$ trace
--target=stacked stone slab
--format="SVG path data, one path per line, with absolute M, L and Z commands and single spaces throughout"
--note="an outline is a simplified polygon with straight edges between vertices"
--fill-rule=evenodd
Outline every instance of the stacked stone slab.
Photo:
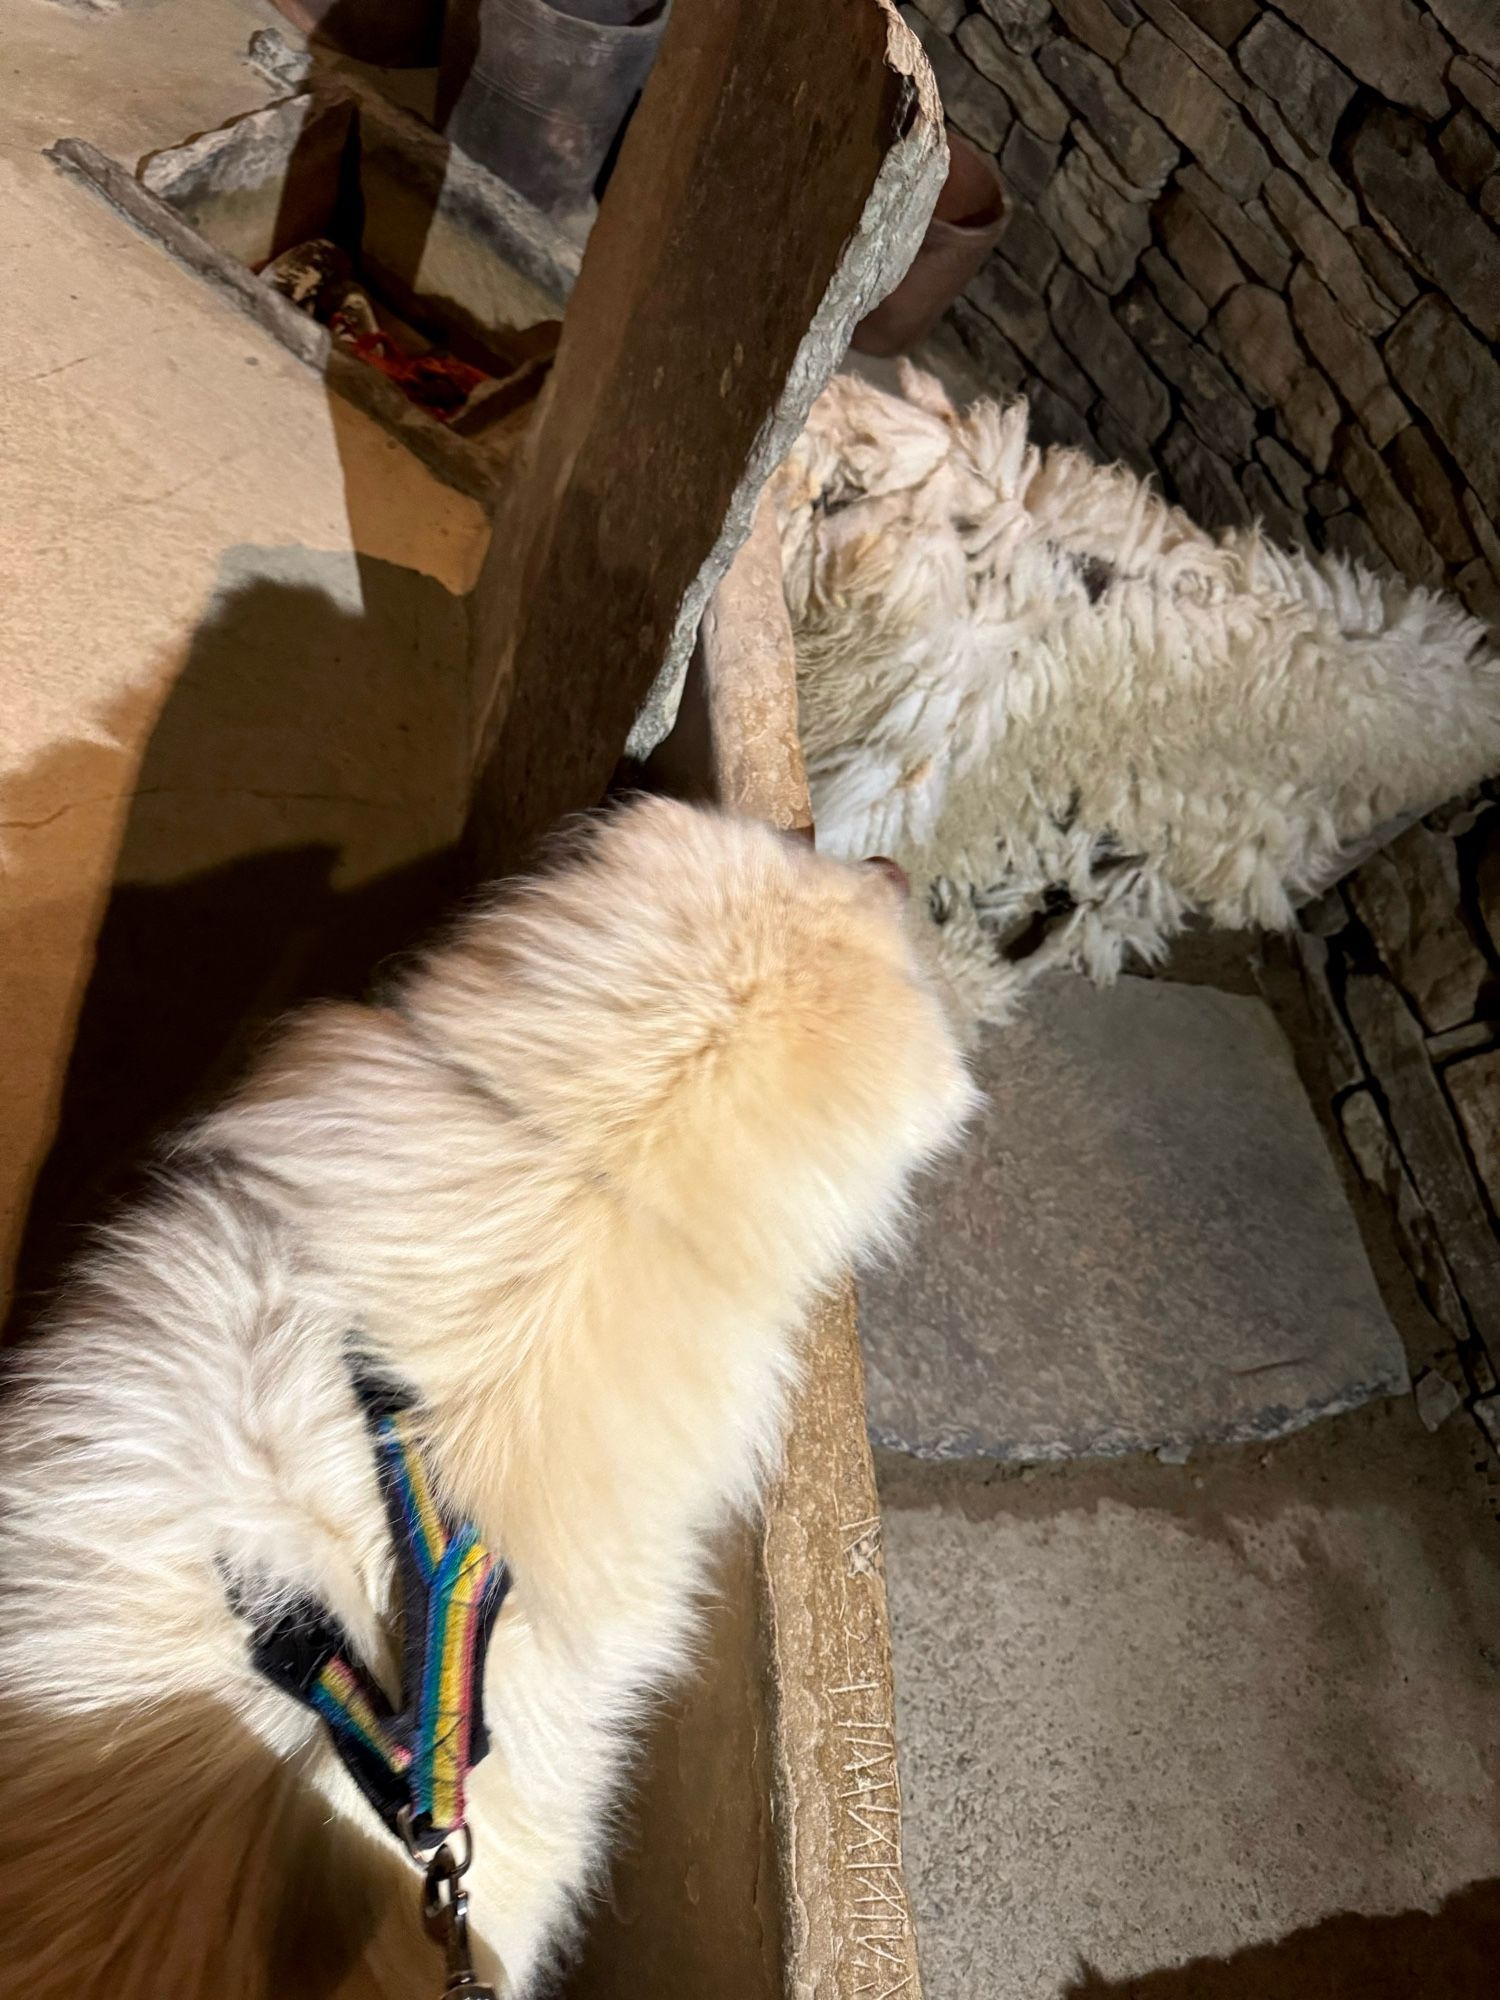
M 1500 1452 L 1500 1109 L 1500 830 L 1499 785 L 1491 785 L 1414 825 L 1310 909 L 1285 951 L 1298 970 L 1321 1053 L 1333 1116 L 1355 1169 L 1389 1206 L 1392 1234 L 1430 1319 L 1425 1408 L 1448 1412 L 1468 1402 Z
M 1500 0 L 1278 0 L 965 0 L 919 0 L 905 12 L 930 54 L 951 123 L 997 157 L 1013 206 L 997 251 L 944 321 L 931 358 L 965 388 L 1028 394 L 1039 435 L 1130 463 L 1212 528 L 1260 520 L 1276 539 L 1340 551 L 1425 584 L 1453 587 L 1480 618 L 1500 623 Z

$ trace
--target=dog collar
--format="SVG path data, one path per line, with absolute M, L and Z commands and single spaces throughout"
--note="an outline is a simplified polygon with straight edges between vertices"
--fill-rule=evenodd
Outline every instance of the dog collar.
M 252 1619 L 251 1661 L 260 1674 L 318 1714 L 344 1767 L 387 1829 L 419 1859 L 464 1825 L 466 1779 L 490 1748 L 483 1713 L 483 1674 L 490 1633 L 511 1583 L 507 1567 L 488 1550 L 473 1523 L 455 1516 L 437 1501 L 423 1462 L 413 1401 L 356 1372 L 355 1386 L 372 1441 L 399 1580 L 402 1666 L 400 1706 L 395 1705 L 350 1645 L 340 1625 L 314 1598 L 301 1599 Z

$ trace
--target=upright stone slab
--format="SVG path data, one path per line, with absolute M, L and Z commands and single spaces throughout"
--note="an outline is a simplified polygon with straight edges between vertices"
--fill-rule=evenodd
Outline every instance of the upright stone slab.
M 899 1261 L 861 1286 L 872 1428 L 877 1442 L 925 1456 L 1040 1460 L 1276 1436 L 1405 1384 L 1406 1368 L 1326 1147 L 1273 1017 L 1260 1001 L 1177 984 L 1128 978 L 1106 992 L 1071 974 L 1040 983 L 1028 1016 L 988 1037 L 978 1062 L 987 1105 L 960 1159 L 918 1195 L 913 1239 Z
M 487 705 L 479 733 L 474 831 L 477 858 L 488 873 L 512 867 L 558 818 L 600 797 L 625 746 L 643 759 L 670 730 L 698 624 L 712 592 L 747 533 L 759 491 L 794 440 L 860 318 L 890 290 L 916 252 L 945 173 L 946 156 L 933 78 L 912 35 L 882 0 L 844 0 L 812 10 L 795 1 L 705 0 L 674 12 L 592 233 L 550 378 L 500 514 L 474 601 L 475 657 Z

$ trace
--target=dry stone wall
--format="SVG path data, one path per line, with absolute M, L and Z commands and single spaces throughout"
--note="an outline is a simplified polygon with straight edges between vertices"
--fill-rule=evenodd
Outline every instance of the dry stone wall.
M 1295 967 L 1335 1127 L 1356 1172 L 1388 1207 L 1390 1232 L 1426 1312 L 1426 1334 L 1408 1338 L 1420 1410 L 1433 1428 L 1464 1405 L 1471 1408 L 1495 1453 L 1500 1453 L 1500 908 L 1500 784 L 1490 784 L 1419 821 L 1304 912 L 1300 931 L 1267 945 L 1266 965 Z
M 919 0 L 904 10 L 930 55 L 950 122 L 998 159 L 1013 206 L 997 250 L 942 324 L 932 358 L 967 387 L 1028 393 L 1038 433 L 1146 471 L 1208 527 L 1262 521 L 1274 538 L 1342 552 L 1460 594 L 1477 616 L 1500 622 L 1500 0 L 1277 0 L 940 0 Z

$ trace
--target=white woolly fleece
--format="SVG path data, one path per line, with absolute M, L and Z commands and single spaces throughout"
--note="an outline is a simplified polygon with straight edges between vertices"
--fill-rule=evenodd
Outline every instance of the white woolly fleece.
M 955 410 L 936 381 L 906 367 L 903 400 L 851 375 L 834 379 L 776 482 L 788 593 L 797 640 L 802 729 L 820 845 L 835 855 L 889 854 L 904 866 L 940 924 L 945 964 L 976 1015 L 1002 1018 L 1031 977 L 1063 964 L 1112 979 L 1127 951 L 1155 959 L 1191 910 L 1223 926 L 1286 925 L 1294 899 L 1331 879 L 1342 850 L 1394 817 L 1438 803 L 1500 767 L 1500 665 L 1480 626 L 1453 602 L 1329 557 L 1279 550 L 1254 529 L 1210 536 L 1123 467 L 1102 468 L 1078 452 L 1030 444 L 1024 401 Z

